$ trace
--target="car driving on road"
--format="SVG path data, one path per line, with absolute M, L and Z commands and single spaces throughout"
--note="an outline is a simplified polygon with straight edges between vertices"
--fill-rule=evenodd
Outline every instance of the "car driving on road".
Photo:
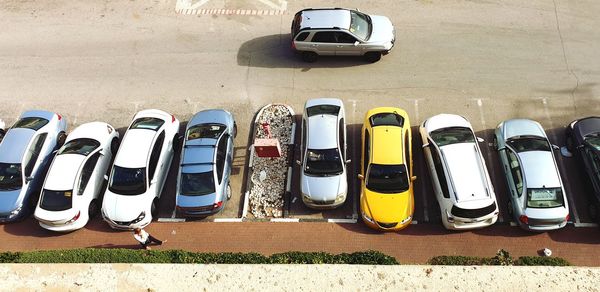
M 166 180 L 178 139 L 179 121 L 172 115 L 163 111 L 153 109 L 140 111 L 134 116 L 133 120 L 123 138 L 111 170 L 107 189 L 105 193 L 102 208 L 102 214 L 104 219 L 111 227 L 119 229 L 131 229 L 148 225 L 156 214 L 158 202 Z
M 484 140 L 476 137 L 470 123 L 462 116 L 450 114 L 439 114 L 424 121 L 420 126 L 420 130 L 426 162 L 431 178 L 434 191 L 440 207 L 442 222 L 447 229 L 458 230 L 481 228 L 494 224 L 497 220 L 499 212 L 494 191 L 487 168 L 478 144 Z
M 319 98 L 306 101 L 302 119 L 301 161 L 298 161 L 302 168 L 300 176 L 301 193 L 304 204 L 309 207 L 318 209 L 333 208 L 340 206 L 345 202 L 347 194 L 347 179 L 346 164 L 350 161 L 346 161 L 346 136 L 345 113 L 343 103 L 340 99 L 328 98 Z
M 494 143 L 498 151 L 508 187 L 510 199 L 508 208 L 515 219 L 523 229 L 534 231 L 544 231 L 558 229 L 564 227 L 569 219 L 569 208 L 565 192 L 553 151 L 557 147 L 550 144 L 545 132 L 539 123 L 528 119 L 512 119 L 500 123 L 496 129 Z
M 299 53 L 304 61 L 313 62 L 317 60 L 319 56 L 364 56 L 368 61 L 373 62 L 380 60 L 381 56 L 390 52 L 395 43 L 395 31 L 390 19 L 384 16 L 370 15 L 354 10 L 338 8 L 324 8 L 316 9 L 310 8 L 296 12 L 291 26 L 292 48 Z
M 105 182 L 104 178 L 110 166 L 113 156 L 117 152 L 119 143 L 119 134 L 111 125 L 101 122 L 92 122 L 81 125 L 71 132 L 67 138 L 65 143 L 57 152 L 48 171 L 34 215 L 41 227 L 49 230 L 63 232 L 76 230 L 85 226 L 91 217 L 98 213 L 101 203 L 101 192 Z
M 214 109 L 198 112 L 189 122 L 186 129 L 177 182 L 176 208 L 181 215 L 190 217 L 195 216 L 206 216 L 217 213 L 223 209 L 227 201 L 231 198 L 230 175 L 233 161 L 234 139 L 237 133 L 237 127 L 232 114 L 224 110 Z
M 410 123 L 407 113 L 400 108 L 382 107 L 369 110 L 366 114 L 362 130 L 362 156 L 359 178 L 361 182 L 360 208 L 363 221 L 370 227 L 382 230 L 399 230 L 408 226 L 412 221 L 414 209 L 413 183 L 417 178 L 413 175 L 411 133 Z
M 22 218 L 33 211 L 36 205 L 42 183 L 46 174 L 48 164 L 51 159 L 52 152 L 64 144 L 66 137 L 66 121 L 61 115 L 46 111 L 35 110 L 24 112 L 13 126 L 7 131 L 6 135 L 0 144 L 0 222 L 14 221 Z

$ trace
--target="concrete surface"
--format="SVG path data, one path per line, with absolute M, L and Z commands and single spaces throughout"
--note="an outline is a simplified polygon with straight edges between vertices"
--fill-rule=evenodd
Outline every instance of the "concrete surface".
M 600 275 L 600 268 L 546 267 L 501 267 L 479 266 L 370 266 L 348 265 L 201 265 L 183 264 L 179 265 L 113 264 L 4 264 L 0 266 L 0 280 L 2 284 L 1 291 L 30 291 L 34 290 L 55 291 L 219 291 L 342 291 L 398 291 L 402 290 L 417 291 L 571 291 L 597 291 L 597 280 Z

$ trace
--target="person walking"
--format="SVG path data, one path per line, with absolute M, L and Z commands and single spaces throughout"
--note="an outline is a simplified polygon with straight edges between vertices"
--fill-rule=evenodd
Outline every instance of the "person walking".
M 167 242 L 167 240 L 162 241 L 154 237 L 141 228 L 135 228 L 134 231 L 134 237 L 140 244 L 144 249 L 149 250 L 151 249 L 149 245 L 152 243 L 156 243 L 157 245 L 161 245 L 165 242 Z

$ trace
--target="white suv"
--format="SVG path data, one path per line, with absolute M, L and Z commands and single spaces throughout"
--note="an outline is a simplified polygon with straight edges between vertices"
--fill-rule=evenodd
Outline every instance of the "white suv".
M 494 224 L 497 220 L 499 212 L 493 187 L 483 158 L 478 143 L 484 140 L 480 138 L 476 138 L 469 122 L 461 116 L 449 114 L 440 114 L 427 119 L 420 127 L 420 132 L 427 164 L 431 177 L 433 186 L 441 211 L 443 225 L 448 229 L 457 230 L 472 229 L 484 227 Z
M 376 62 L 384 55 L 390 52 L 394 44 L 395 38 L 394 28 L 389 18 L 382 16 L 364 14 L 358 11 L 339 8 L 330 8 L 316 9 L 308 8 L 296 13 L 291 26 L 292 48 L 301 53 L 303 60 L 310 62 L 316 61 L 319 55 L 363 56 L 370 62 Z

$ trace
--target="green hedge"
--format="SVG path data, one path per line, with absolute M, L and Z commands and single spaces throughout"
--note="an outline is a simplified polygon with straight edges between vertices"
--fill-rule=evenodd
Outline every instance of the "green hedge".
M 466 256 L 438 256 L 431 258 L 427 263 L 431 265 L 504 265 L 527 266 L 570 266 L 570 263 L 564 259 L 556 257 L 526 256 L 520 257 L 516 260 L 513 260 L 509 253 L 502 249 L 497 252 L 496 256 L 490 258 Z
M 362 264 L 385 265 L 397 265 L 398 263 L 395 258 L 376 251 L 370 251 L 350 253 L 345 253 L 334 255 L 322 252 L 290 252 L 274 254 L 268 257 L 257 253 L 200 253 L 181 250 L 151 250 L 113 249 L 99 249 L 90 248 L 86 249 L 56 250 L 25 252 L 0 252 L 0 263 L 186 263 L 209 264 Z

